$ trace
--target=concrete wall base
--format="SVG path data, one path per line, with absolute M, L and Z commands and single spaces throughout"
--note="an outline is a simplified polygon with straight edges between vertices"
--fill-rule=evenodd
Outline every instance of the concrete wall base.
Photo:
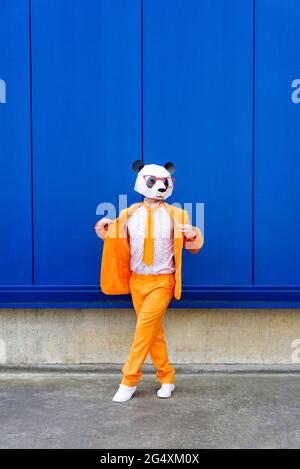
M 119 367 L 127 357 L 135 326 L 135 314 L 133 310 L 88 309 L 0 309 L 0 365 L 16 367 L 20 366 L 67 365 L 88 365 L 99 364 Z M 194 365 L 213 365 L 300 365 L 300 310 L 263 309 L 259 310 L 193 309 L 188 310 L 172 309 L 166 315 L 165 328 L 171 362 L 175 364 Z

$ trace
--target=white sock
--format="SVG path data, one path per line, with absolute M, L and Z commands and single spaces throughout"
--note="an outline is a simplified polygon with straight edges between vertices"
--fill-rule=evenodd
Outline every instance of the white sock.
M 175 386 L 174 384 L 170 384 L 164 383 L 166 384 L 162 384 L 161 388 L 157 391 L 157 396 L 160 398 L 167 398 L 171 397 L 173 390 L 174 392 Z
M 136 386 L 128 386 L 121 384 L 120 383 L 118 391 L 115 394 L 112 400 L 114 401 L 112 402 L 125 402 L 131 399 L 131 398 L 136 390 Z

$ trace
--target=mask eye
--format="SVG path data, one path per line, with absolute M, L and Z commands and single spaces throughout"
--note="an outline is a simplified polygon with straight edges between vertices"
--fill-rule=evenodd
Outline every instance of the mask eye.
M 149 176 L 146 181 L 146 184 L 148 188 L 152 188 L 155 184 L 156 182 L 156 178 L 153 176 Z
M 163 182 L 164 182 L 166 188 L 168 188 L 170 184 L 169 183 L 169 179 L 167 178 L 165 178 Z

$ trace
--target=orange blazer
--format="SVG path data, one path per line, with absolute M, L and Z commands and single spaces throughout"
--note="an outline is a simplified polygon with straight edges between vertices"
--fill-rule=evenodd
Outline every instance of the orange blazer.
M 112 223 L 109 226 L 102 237 L 104 241 L 101 270 L 100 282 L 101 290 L 108 295 L 117 295 L 130 293 L 129 282 L 131 274 L 130 267 L 130 244 L 127 227 L 127 223 L 128 219 L 134 211 L 142 205 L 142 203 L 137 203 L 126 209 L 122 210 L 118 218 Z M 193 253 L 198 253 L 203 244 L 203 237 L 200 230 L 196 228 L 196 237 L 191 240 L 185 238 L 183 234 L 178 229 L 177 225 L 185 223 L 190 224 L 188 212 L 180 208 L 164 203 L 164 206 L 174 221 L 174 240 L 175 276 L 175 285 L 174 296 L 178 301 L 181 297 L 182 285 L 182 249 L 184 247 Z

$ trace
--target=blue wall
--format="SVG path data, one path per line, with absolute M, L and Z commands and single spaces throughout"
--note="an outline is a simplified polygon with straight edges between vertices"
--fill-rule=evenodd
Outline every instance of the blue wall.
M 0 78 L 6 85 L 5 103 L 0 104 L 0 154 L 1 158 L 0 179 L 0 218 L 1 222 L 0 237 L 0 285 L 19 285 L 32 283 L 32 242 L 31 147 L 30 104 L 30 86 L 29 9 L 28 2 L 12 0 L 0 2 Z
M 117 207 L 119 194 L 129 194 L 129 203 L 139 199 L 133 190 L 135 176 L 130 169 L 134 159 L 163 163 L 172 159 L 178 168 L 174 201 L 205 203 L 205 246 L 198 256 L 184 255 L 184 301 L 177 306 L 300 306 L 300 213 L 298 206 L 300 195 L 299 133 L 300 117 L 300 4 L 297 0 L 120 0 L 12 0 L 0 2 L 0 79 L 6 83 L 6 102 L 0 104 L 1 199 L 0 266 L 0 306 L 128 306 L 128 297 L 105 297 L 99 290 L 99 267 L 101 256 L 101 244 L 94 233 L 97 203 L 111 200 Z

